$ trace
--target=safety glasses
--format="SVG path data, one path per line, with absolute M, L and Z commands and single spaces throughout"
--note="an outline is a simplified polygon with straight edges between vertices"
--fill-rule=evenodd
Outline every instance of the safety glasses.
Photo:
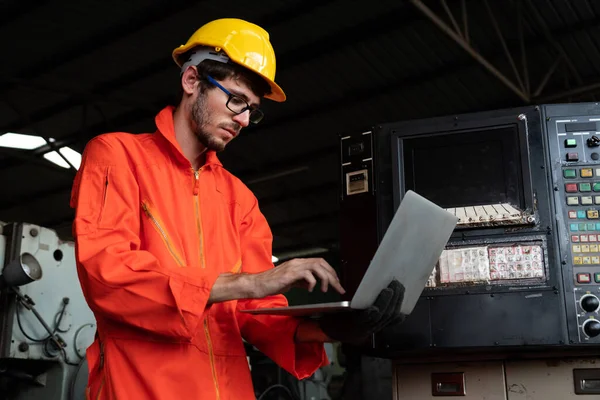
M 210 83 L 214 85 L 223 91 L 228 97 L 226 104 L 226 106 L 228 109 L 236 114 L 240 114 L 248 110 L 250 111 L 249 119 L 251 123 L 256 124 L 260 122 L 263 119 L 264 115 L 263 113 L 258 107 L 249 105 L 247 101 L 241 97 L 232 93 L 221 85 L 215 79 L 208 75 L 207 74 L 207 79 Z

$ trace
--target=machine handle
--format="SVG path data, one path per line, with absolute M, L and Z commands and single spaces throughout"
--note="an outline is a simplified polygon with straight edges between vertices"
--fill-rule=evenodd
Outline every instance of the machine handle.
M 432 396 L 466 396 L 465 377 L 463 372 L 450 372 L 446 373 L 431 373 Z
M 590 368 L 586 369 L 573 369 L 573 376 L 576 394 L 600 394 L 600 368 Z

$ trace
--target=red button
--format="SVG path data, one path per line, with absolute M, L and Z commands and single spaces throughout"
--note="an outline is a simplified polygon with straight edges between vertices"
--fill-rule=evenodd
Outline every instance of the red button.
M 575 243 L 575 242 L 579 242 L 579 235 L 572 235 L 571 237 L 571 241 Z
M 573 183 L 568 183 L 570 184 L 565 184 L 565 191 L 569 193 L 575 193 L 578 191 L 577 184 Z
M 590 274 L 588 273 L 578 273 L 577 276 L 577 282 L 580 283 L 590 283 L 591 279 Z
M 574 152 L 575 153 L 567 153 L 566 158 L 567 161 L 578 161 L 578 153 Z
M 569 211 L 568 214 L 570 219 L 577 219 L 577 212 L 575 211 Z
M 588 235 L 581 235 L 580 238 L 581 242 L 588 242 Z

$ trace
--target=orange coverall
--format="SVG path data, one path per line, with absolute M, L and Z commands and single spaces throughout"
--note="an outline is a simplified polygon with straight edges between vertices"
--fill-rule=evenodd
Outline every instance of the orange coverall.
M 249 315 L 239 310 L 288 304 L 283 294 L 261 299 L 231 301 L 207 305 L 211 288 L 220 274 L 245 272 L 254 273 L 272 268 L 271 254 L 272 234 L 253 194 L 241 181 L 225 170 L 214 152 L 207 152 L 206 164 L 196 172 L 182 153 L 175 137 L 173 122 L 173 107 L 166 107 L 156 117 L 157 131 L 153 134 L 110 133 L 98 136 L 88 143 L 72 190 L 71 205 L 76 211 L 73 228 L 76 244 L 77 271 L 85 297 L 97 320 L 97 338 L 87 350 L 89 377 L 87 392 L 88 399 L 149 400 L 186 399 L 249 400 L 255 398 L 242 337 L 300 380 L 328 363 L 323 345 L 316 343 L 294 343 L 294 336 L 299 320 L 291 317 Z

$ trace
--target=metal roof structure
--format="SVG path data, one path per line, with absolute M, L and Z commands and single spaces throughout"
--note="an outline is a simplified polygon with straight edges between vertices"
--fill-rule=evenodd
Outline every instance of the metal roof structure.
M 379 123 L 549 102 L 596 101 L 600 93 L 600 3 L 589 0 L 380 0 L 266 0 L 251 3 L 234 0 L 219 2 L 180 0 L 131 0 L 39 1 L 23 2 L 7 0 L 0 2 L 0 32 L 3 60 L 0 66 L 0 135 L 7 132 L 37 135 L 54 140 L 35 150 L 0 149 L 0 221 L 27 221 L 57 230 L 62 237 L 69 238 L 73 213 L 68 204 L 74 171 L 49 163 L 42 155 L 67 145 L 80 153 L 90 138 L 109 131 L 154 132 L 154 115 L 165 105 L 173 102 L 178 91 L 178 70 L 170 56 L 172 49 L 181 44 L 202 24 L 218 17 L 240 17 L 263 26 L 270 34 L 278 58 L 277 79 L 289 98 L 284 104 L 264 102 L 265 122 L 246 130 L 219 156 L 227 168 L 242 179 L 256 194 L 275 235 L 274 253 L 284 259 L 298 255 L 335 254 L 338 237 L 338 134 L 363 131 Z

